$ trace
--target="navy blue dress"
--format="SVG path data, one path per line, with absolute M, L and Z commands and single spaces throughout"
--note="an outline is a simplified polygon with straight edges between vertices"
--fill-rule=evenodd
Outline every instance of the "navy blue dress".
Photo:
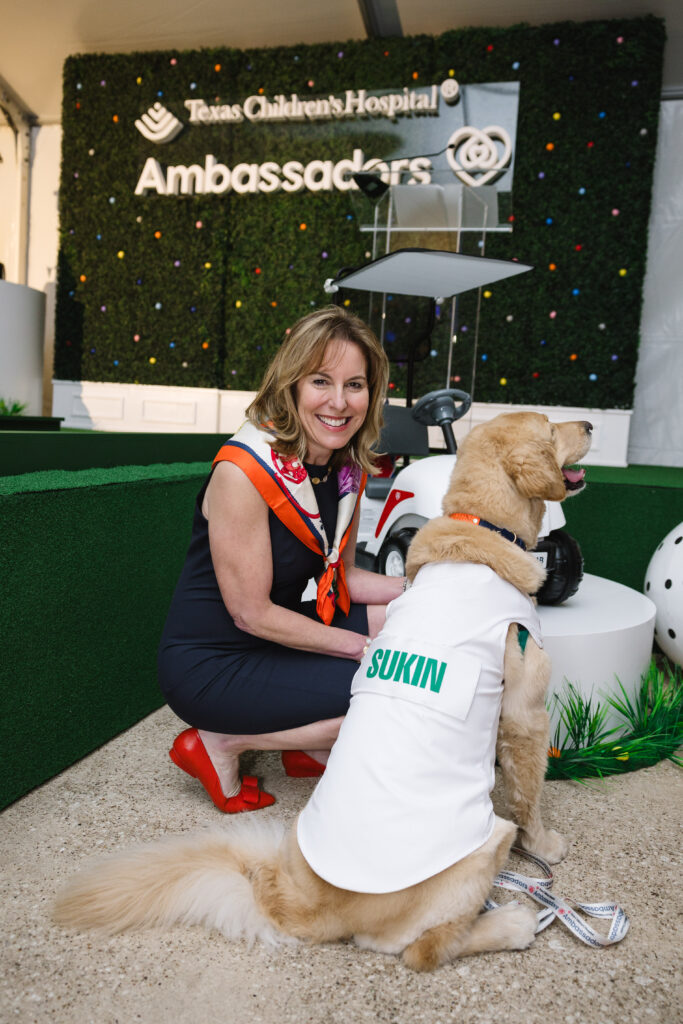
M 189 725 L 208 731 L 235 734 L 261 734 L 288 729 L 343 715 L 348 711 L 351 681 L 359 664 L 353 660 L 296 650 L 254 637 L 237 628 L 221 597 L 210 554 L 207 521 L 200 512 L 208 478 L 196 500 L 192 536 L 185 564 L 175 591 L 159 647 L 158 672 L 161 691 L 172 710 Z M 269 525 L 273 557 L 272 602 L 317 619 L 314 602 L 300 602 L 309 578 L 323 572 L 323 558 L 306 547 L 269 510 Z M 338 505 L 337 477 L 333 472 L 326 482 L 314 487 L 327 537 L 334 536 Z M 367 634 L 367 606 L 352 604 L 348 618 L 338 611 L 331 625 Z M 321 467 L 307 467 L 314 474 Z

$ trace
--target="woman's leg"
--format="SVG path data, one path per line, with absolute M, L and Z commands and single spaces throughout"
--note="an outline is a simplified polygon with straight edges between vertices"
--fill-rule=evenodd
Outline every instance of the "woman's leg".
M 320 764 L 326 764 L 344 718 L 333 710 L 348 705 L 348 690 L 356 667 L 353 662 L 343 662 L 345 669 L 341 679 L 335 663 L 342 660 L 324 657 L 321 665 L 309 662 L 310 656 L 294 650 L 280 649 L 275 656 L 270 652 L 254 652 L 250 664 L 250 673 L 241 680 L 249 694 L 251 707 L 271 708 L 275 695 L 284 702 L 290 718 L 301 719 L 318 703 L 318 715 L 329 714 L 310 724 L 258 733 L 254 732 L 231 733 L 208 730 L 197 724 L 198 733 L 219 780 L 225 798 L 240 792 L 239 755 L 249 750 L 302 750 Z M 334 625 L 366 632 L 372 639 L 378 634 L 385 621 L 386 605 L 354 606 L 348 620 L 340 614 Z M 210 710 L 202 709 L 201 717 L 196 706 L 185 708 L 178 702 L 182 692 L 176 691 L 169 703 L 175 712 L 186 721 L 216 718 L 215 708 L 223 704 L 220 694 Z M 320 702 L 321 679 L 333 695 Z M 283 717 L 277 710 L 272 718 Z M 231 709 L 229 716 L 233 721 L 235 712 Z
M 224 795 L 228 797 L 236 794 L 240 791 L 239 755 L 248 750 L 285 750 L 302 749 L 321 763 L 325 763 L 343 721 L 343 717 L 338 717 L 282 731 L 257 735 L 233 735 L 197 730 L 219 778 Z

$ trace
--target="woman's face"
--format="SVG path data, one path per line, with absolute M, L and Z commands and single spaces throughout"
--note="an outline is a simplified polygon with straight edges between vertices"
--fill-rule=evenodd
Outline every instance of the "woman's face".
M 346 339 L 333 339 L 326 348 L 322 364 L 316 371 L 305 376 L 296 385 L 297 409 L 307 441 L 306 461 L 319 465 L 327 463 L 334 451 L 344 447 L 363 424 L 369 404 L 369 393 L 367 377 L 367 362 L 361 349 L 356 343 Z

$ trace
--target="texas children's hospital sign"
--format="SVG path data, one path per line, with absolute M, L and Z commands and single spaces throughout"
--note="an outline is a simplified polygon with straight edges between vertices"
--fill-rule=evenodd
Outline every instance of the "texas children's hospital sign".
M 317 97 L 251 95 L 236 103 L 210 103 L 201 98 L 184 99 L 183 110 L 174 111 L 157 102 L 134 122 L 139 133 L 157 152 L 146 157 L 135 188 L 135 195 L 177 196 L 202 195 L 314 192 L 357 189 L 352 174 L 375 171 L 388 185 L 457 182 L 473 187 L 495 183 L 500 191 L 511 192 L 520 83 L 508 82 L 462 86 L 452 77 L 438 85 L 371 91 L 350 88 L 339 94 Z M 230 166 L 220 152 L 202 153 L 202 133 L 208 126 L 230 130 L 244 123 L 266 132 L 271 124 L 292 125 L 292 158 L 266 161 L 232 160 Z M 348 142 L 348 155 L 333 161 L 325 151 L 325 140 L 318 129 L 313 137 L 319 140 L 320 154 L 306 163 L 296 159 L 297 136 L 327 122 L 336 141 L 341 138 Z M 190 131 L 198 149 L 197 160 L 189 164 L 174 163 L 171 157 L 174 140 Z M 373 135 L 377 137 L 376 153 L 369 151 Z M 362 146 L 357 138 L 362 131 Z

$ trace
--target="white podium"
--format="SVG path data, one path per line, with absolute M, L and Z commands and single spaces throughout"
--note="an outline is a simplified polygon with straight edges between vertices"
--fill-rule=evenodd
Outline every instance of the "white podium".
M 606 705 L 606 695 L 621 696 L 618 679 L 632 698 L 639 688 L 642 674 L 647 673 L 652 654 L 656 608 L 651 600 L 633 589 L 597 576 L 585 574 L 576 595 L 560 606 L 538 606 L 546 651 L 553 661 L 549 698 L 555 693 L 561 694 L 569 681 L 586 698 L 593 696 L 593 701 Z M 604 723 L 610 727 L 621 723 L 621 718 L 616 712 L 609 710 Z M 550 728 L 553 733 L 559 717 L 554 712 Z

